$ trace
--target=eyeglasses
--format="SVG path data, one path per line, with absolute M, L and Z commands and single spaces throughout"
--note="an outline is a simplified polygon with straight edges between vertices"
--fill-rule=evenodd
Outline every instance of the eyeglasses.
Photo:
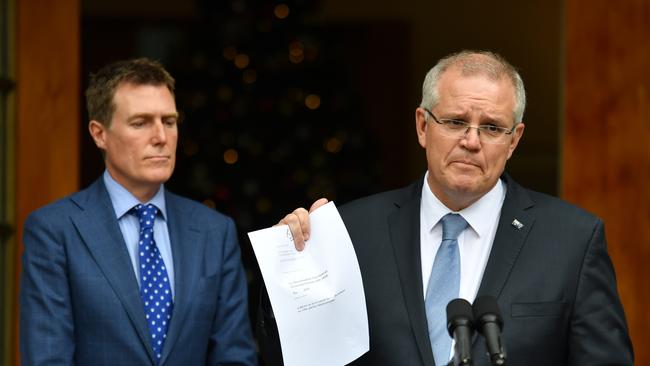
M 429 109 L 423 108 L 433 119 L 437 124 L 441 126 L 440 132 L 445 136 L 453 138 L 461 138 L 467 134 L 472 129 L 476 129 L 480 140 L 482 143 L 493 144 L 504 144 L 508 143 L 509 137 L 513 132 L 516 126 L 516 124 L 511 128 L 500 127 L 493 124 L 485 124 L 477 126 L 473 126 L 468 122 L 462 120 L 437 118 Z

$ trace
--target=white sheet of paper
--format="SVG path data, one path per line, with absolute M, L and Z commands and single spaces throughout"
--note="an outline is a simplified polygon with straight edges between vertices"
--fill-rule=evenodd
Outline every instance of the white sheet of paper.
M 334 366 L 348 364 L 369 350 L 369 332 L 365 298 L 358 261 L 349 235 L 333 202 L 329 202 L 310 214 L 311 233 L 304 250 L 300 252 L 296 250 L 288 226 L 282 225 L 248 233 L 266 286 L 277 323 L 285 366 Z

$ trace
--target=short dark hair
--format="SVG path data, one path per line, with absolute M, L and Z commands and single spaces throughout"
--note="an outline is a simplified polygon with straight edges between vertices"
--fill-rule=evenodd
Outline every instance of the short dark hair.
M 120 61 L 109 64 L 100 69 L 97 73 L 90 75 L 89 85 L 85 92 L 86 98 L 87 108 L 90 120 L 95 120 L 109 127 L 116 107 L 113 99 L 115 92 L 119 85 L 126 83 L 131 83 L 137 85 L 165 85 L 174 96 L 175 80 L 163 66 L 160 62 L 144 58 L 139 58 L 128 60 Z

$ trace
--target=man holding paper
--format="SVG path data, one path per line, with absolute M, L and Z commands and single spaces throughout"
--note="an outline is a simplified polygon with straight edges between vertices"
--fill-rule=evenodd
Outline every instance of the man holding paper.
M 453 353 L 446 327 L 445 306 L 450 300 L 460 297 L 472 302 L 477 296 L 490 295 L 497 299 L 504 321 L 502 337 L 510 365 L 633 365 L 633 353 L 622 306 L 618 296 L 613 266 L 607 253 L 603 223 L 597 217 L 558 199 L 523 188 L 504 172 L 506 163 L 515 150 L 524 132 L 525 91 L 520 75 L 504 58 L 491 52 L 464 51 L 442 58 L 429 72 L 424 80 L 422 102 L 415 112 L 415 125 L 419 144 L 425 149 L 428 166 L 425 176 L 407 187 L 357 200 L 343 206 L 339 210 L 355 249 L 361 271 L 367 307 L 370 336 L 370 351 L 355 361 L 354 365 L 446 365 Z M 260 343 L 269 364 L 281 365 L 271 309 L 262 298 L 262 320 L 258 323 Z M 298 251 L 309 245 L 310 227 L 308 211 L 300 207 L 279 222 L 290 226 Z M 484 343 L 475 337 L 473 343 L 474 365 L 489 365 Z M 328 200 L 322 199 L 313 203 L 310 212 L 321 206 Z

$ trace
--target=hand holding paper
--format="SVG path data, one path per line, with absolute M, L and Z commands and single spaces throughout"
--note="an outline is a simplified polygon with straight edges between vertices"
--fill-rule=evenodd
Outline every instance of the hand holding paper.
M 276 318 L 285 366 L 311 365 L 316 366 L 346 365 L 369 350 L 368 324 L 365 299 L 359 266 L 350 238 L 334 204 L 330 202 L 310 214 L 310 237 L 303 251 L 296 251 L 288 225 L 279 226 L 248 233 L 262 273 Z

